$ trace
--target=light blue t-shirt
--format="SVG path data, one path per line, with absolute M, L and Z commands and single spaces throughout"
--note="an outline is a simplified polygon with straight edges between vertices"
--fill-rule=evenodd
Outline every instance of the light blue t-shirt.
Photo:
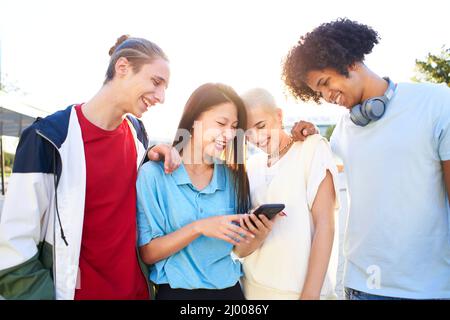
M 450 298 L 450 243 L 449 204 L 440 161 L 450 160 L 450 89 L 444 85 L 399 83 L 383 118 L 364 127 L 355 126 L 347 115 L 343 116 L 332 135 L 331 144 L 333 151 L 342 158 L 347 178 L 350 201 L 344 252 L 346 262 L 344 286 L 377 295 L 417 299 L 432 298 Z
M 236 196 L 231 174 L 227 167 L 221 164 L 215 164 L 212 180 L 209 185 L 200 191 L 193 186 L 183 164 L 173 174 L 164 174 L 163 162 L 147 162 L 140 169 L 137 181 L 137 205 L 138 245 L 143 246 L 155 238 L 169 234 L 190 223 L 203 218 L 220 215 L 236 214 Z M 169 284 L 172 288 L 195 289 L 221 289 L 234 286 L 242 275 L 241 264 L 237 261 L 232 260 L 230 253 L 233 247 L 230 243 L 214 238 L 200 236 L 186 247 L 173 255 L 149 267 L 151 281 L 158 284 Z

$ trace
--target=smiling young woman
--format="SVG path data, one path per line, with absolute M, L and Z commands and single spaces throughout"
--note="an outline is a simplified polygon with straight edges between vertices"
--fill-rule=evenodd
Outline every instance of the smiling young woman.
M 244 149 L 244 139 L 236 133 L 244 131 L 246 124 L 246 112 L 242 101 L 231 87 L 221 84 L 208 83 L 197 88 L 186 103 L 173 144 L 180 150 L 183 161 L 179 168 L 171 175 L 165 175 L 161 163 L 147 162 L 140 171 L 137 184 L 139 245 L 142 258 L 149 266 L 150 280 L 159 286 L 157 299 L 244 299 L 239 283 L 242 272 L 240 263 L 233 260 L 231 254 L 233 247 L 246 243 L 254 236 L 245 229 L 239 226 L 243 213 L 247 212 L 249 205 L 248 180 L 241 152 L 233 152 L 227 162 L 221 157 L 228 148 L 235 151 Z

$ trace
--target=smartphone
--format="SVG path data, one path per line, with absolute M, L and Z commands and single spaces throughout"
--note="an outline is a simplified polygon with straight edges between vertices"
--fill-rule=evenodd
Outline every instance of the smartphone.
M 252 213 L 257 216 L 261 214 L 264 214 L 269 220 L 273 218 L 285 208 L 285 204 L 264 204 L 260 206 Z

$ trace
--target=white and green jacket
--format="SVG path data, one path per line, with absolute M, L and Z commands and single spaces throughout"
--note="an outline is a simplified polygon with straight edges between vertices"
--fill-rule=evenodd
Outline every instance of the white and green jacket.
M 0 219 L 0 298 L 11 299 L 73 299 L 76 288 L 85 204 L 86 170 L 84 148 L 80 126 L 74 105 L 43 119 L 39 119 L 22 133 L 16 153 L 14 166 Z M 135 138 L 137 154 L 137 169 L 145 158 L 148 141 L 143 123 L 128 115 L 128 122 Z

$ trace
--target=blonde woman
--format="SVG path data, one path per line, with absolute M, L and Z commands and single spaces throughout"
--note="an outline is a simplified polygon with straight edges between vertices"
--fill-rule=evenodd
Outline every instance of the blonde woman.
M 304 141 L 295 141 L 283 130 L 281 109 L 277 108 L 275 101 L 271 94 L 263 89 L 252 89 L 242 96 L 248 112 L 247 131 L 248 140 L 264 152 L 250 157 L 248 164 L 248 172 L 252 205 L 253 208 L 266 203 L 285 203 L 284 216 L 278 215 L 268 224 L 263 220 L 251 224 L 250 219 L 255 220 L 254 215 L 246 216 L 244 226 L 257 237 L 254 240 L 235 249 L 235 253 L 243 263 L 244 276 L 241 280 L 246 299 L 308 299 L 335 298 L 334 289 L 328 269 L 333 246 L 335 221 L 334 214 L 337 204 L 337 191 L 335 183 L 337 176 L 337 169 L 327 140 L 319 135 L 310 136 Z

